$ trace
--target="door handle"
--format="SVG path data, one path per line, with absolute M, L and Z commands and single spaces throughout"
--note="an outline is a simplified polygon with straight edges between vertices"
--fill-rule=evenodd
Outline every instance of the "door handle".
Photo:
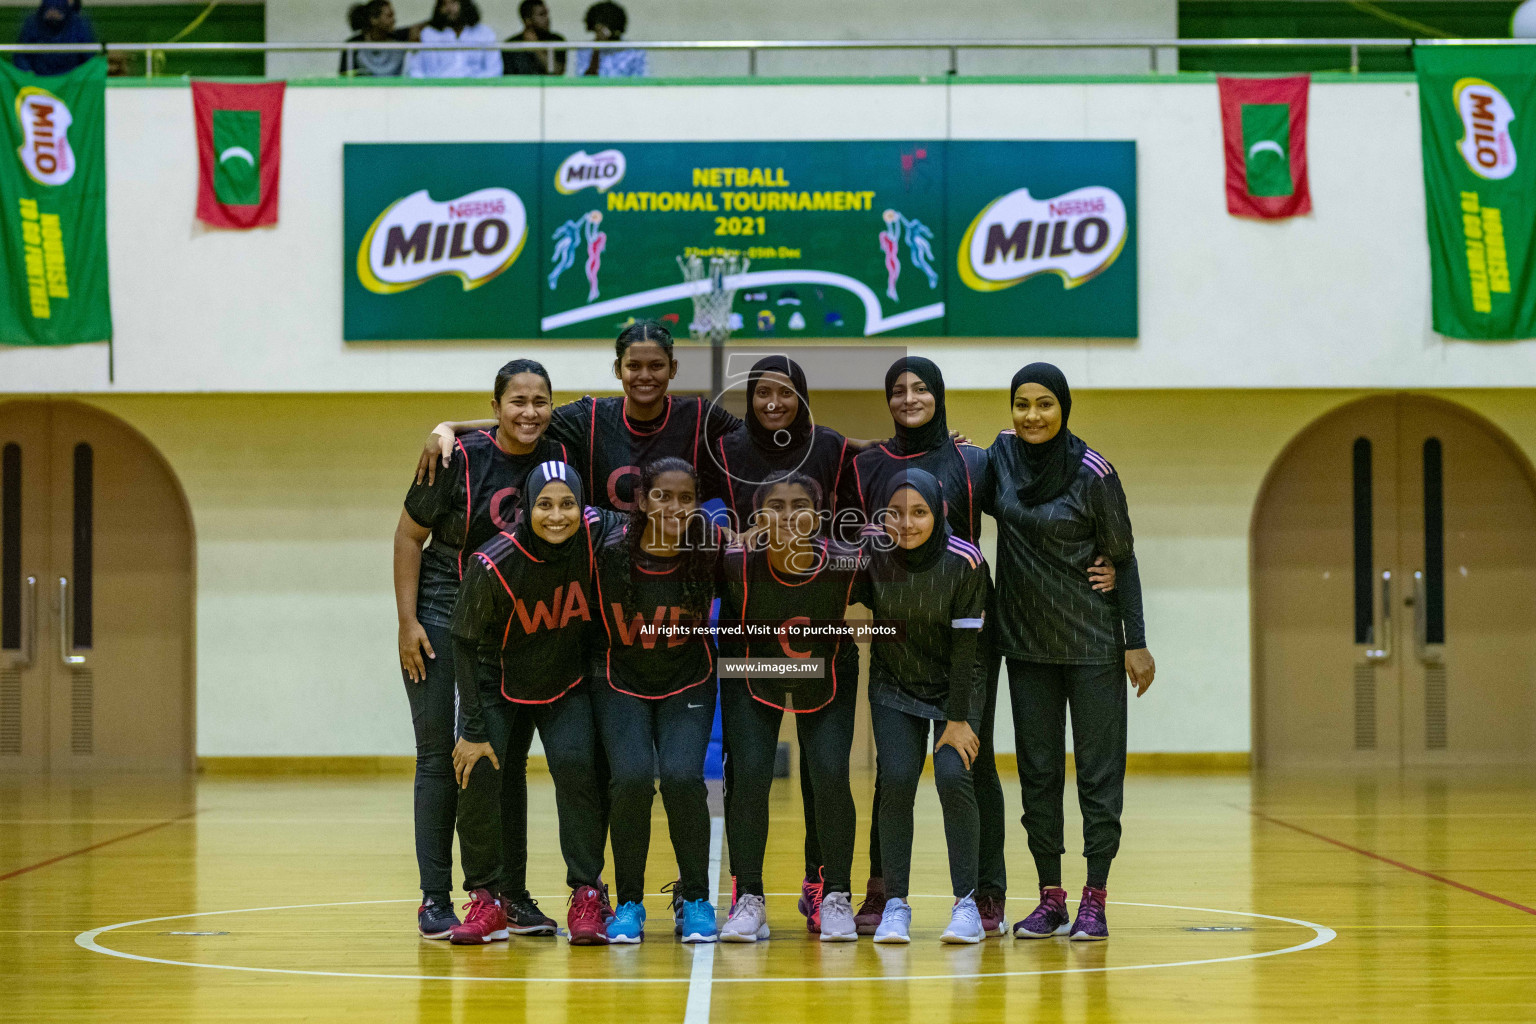
M 1365 654 L 1366 660 L 1372 662 L 1384 662 L 1389 660 L 1392 654 L 1393 638 L 1392 613 L 1392 590 L 1391 583 L 1392 575 L 1390 571 L 1383 571 L 1381 578 L 1381 647 L 1374 649 L 1366 649 Z
M 1438 665 L 1443 663 L 1443 645 L 1438 644 L 1430 645 L 1427 640 L 1427 608 L 1426 585 L 1422 571 L 1415 571 L 1412 602 L 1414 609 L 1414 636 L 1415 652 L 1420 661 L 1426 665 Z
M 36 604 L 36 577 L 28 575 L 25 579 L 25 590 L 22 597 L 21 611 L 22 615 L 21 632 L 22 647 L 12 663 L 17 669 L 24 669 L 32 666 L 35 656 Z
M 83 665 L 86 660 L 85 656 L 73 653 L 73 624 L 68 597 L 68 579 L 62 575 L 59 579 L 59 622 L 60 656 L 63 664 L 70 667 Z

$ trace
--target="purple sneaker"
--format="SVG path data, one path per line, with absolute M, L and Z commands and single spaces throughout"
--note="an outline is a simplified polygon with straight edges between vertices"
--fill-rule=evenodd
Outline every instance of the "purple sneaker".
M 1105 908 L 1106 890 L 1084 887 L 1076 919 L 1072 925 L 1069 937 L 1071 941 L 1102 941 L 1108 938 L 1107 918 Z
M 1040 939 L 1067 933 L 1070 917 L 1066 908 L 1066 895 L 1064 890 L 1058 887 L 1041 886 L 1040 890 L 1041 900 L 1033 912 L 1014 926 L 1013 932 L 1015 939 Z

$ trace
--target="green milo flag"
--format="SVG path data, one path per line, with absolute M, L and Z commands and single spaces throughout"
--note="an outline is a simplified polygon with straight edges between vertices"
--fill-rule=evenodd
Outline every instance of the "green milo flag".
M 1423 46 L 1413 49 L 1419 86 L 1428 235 L 1431 262 L 1434 330 L 1450 337 L 1483 341 L 1536 338 L 1536 149 L 1536 66 L 1527 47 Z
M 8 61 L 0 61 L 0 103 L 5 121 L 3 149 L 0 155 L 0 273 L 4 275 L 5 301 L 0 304 L 0 343 L 23 345 L 57 345 L 111 340 L 112 330 L 108 286 L 105 203 L 104 124 L 105 57 L 95 57 L 66 75 L 42 77 L 18 70 Z

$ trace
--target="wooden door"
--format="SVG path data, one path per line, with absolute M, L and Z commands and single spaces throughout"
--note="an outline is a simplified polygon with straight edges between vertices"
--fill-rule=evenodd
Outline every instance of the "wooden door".
M 1401 394 L 1357 402 L 1316 422 L 1289 447 L 1270 474 L 1254 518 L 1255 750 L 1262 765 L 1318 764 L 1536 763 L 1536 589 L 1536 494 L 1519 456 L 1487 426 L 1449 403 Z
M 186 771 L 192 769 L 191 608 L 192 537 L 185 504 L 169 471 L 146 441 L 114 418 L 75 402 L 29 402 L 0 405 L 0 448 L 20 472 L 7 470 L 0 508 L 5 510 L 3 552 L 17 551 L 17 560 L 0 563 L 0 647 L 14 668 L 0 670 L 0 770 L 63 773 L 118 771 Z M 14 721 L 19 739 L 5 746 L 5 722 Z M 7 704 L 8 682 L 19 698 Z

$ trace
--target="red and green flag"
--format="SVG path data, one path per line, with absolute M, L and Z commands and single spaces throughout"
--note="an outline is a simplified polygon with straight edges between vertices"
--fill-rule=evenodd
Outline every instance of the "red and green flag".
M 1231 215 L 1276 219 L 1308 214 L 1312 207 L 1307 173 L 1306 128 L 1309 75 L 1278 78 L 1244 78 L 1218 77 L 1224 140 L 1227 207 Z
M 193 81 L 192 88 L 199 157 L 198 219 L 214 227 L 244 229 L 277 223 L 284 83 L 230 84 Z

